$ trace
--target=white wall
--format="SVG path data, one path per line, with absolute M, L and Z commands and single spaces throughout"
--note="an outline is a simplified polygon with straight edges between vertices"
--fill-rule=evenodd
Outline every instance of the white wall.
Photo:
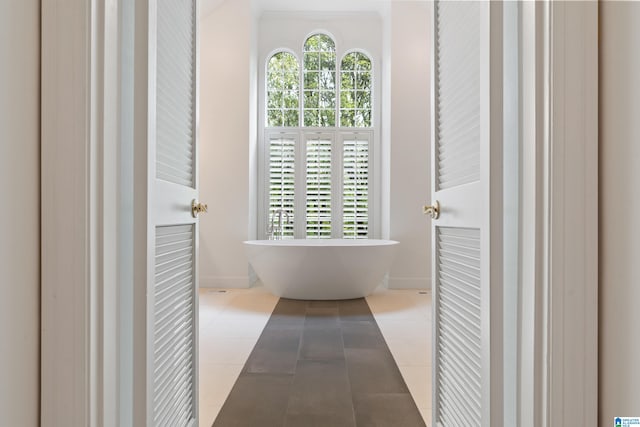
M 389 237 L 400 242 L 398 254 L 389 276 L 389 288 L 430 288 L 431 267 L 430 242 L 430 222 L 422 213 L 422 206 L 430 201 L 430 50 L 430 23 L 429 6 L 426 2 L 398 1 L 391 4 L 391 30 L 390 173 L 390 212 Z
M 200 178 L 200 199 L 209 205 L 209 213 L 201 217 L 200 250 L 200 284 L 204 287 L 247 287 L 249 282 L 247 262 L 241 242 L 249 238 L 250 120 L 253 116 L 250 110 L 250 64 L 252 14 L 249 0 L 228 0 L 219 5 L 212 13 L 201 20 L 200 35 Z
M 39 163 L 40 141 L 39 98 L 40 36 L 39 20 L 40 6 L 39 0 L 10 0 L 0 2 L 0 107 L 0 344 L 0 426 L 15 426 L 26 427 L 39 425 L 39 310 L 40 288 Z
M 600 260 L 599 403 L 599 425 L 612 425 L 613 416 L 640 416 L 640 366 L 638 362 L 640 353 L 640 310 L 638 306 L 640 299 L 640 123 L 640 49 L 640 2 L 603 2 L 600 6 L 600 234 Z

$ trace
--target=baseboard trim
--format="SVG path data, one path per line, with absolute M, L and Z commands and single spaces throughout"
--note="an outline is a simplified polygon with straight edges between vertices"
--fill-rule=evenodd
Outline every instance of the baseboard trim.
M 388 289 L 419 289 L 426 290 L 431 289 L 431 279 L 423 277 L 389 277 L 388 282 Z
M 230 277 L 208 276 L 200 276 L 199 287 L 202 288 L 220 288 L 241 289 L 245 289 L 250 287 L 250 280 L 249 276 L 236 276 Z

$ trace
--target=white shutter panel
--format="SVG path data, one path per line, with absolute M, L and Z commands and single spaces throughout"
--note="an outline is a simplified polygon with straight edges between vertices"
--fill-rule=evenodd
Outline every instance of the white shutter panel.
M 153 426 L 190 426 L 196 421 L 195 409 L 196 393 L 195 386 L 195 322 L 194 257 L 195 246 L 193 225 L 156 227 L 154 308 L 153 353 Z
M 157 7 L 157 88 L 156 95 L 157 106 L 156 127 L 157 135 L 156 158 L 156 175 L 159 179 L 190 187 L 194 187 L 194 164 L 195 72 L 195 6 L 193 0 L 159 0 Z
M 331 165 L 332 157 L 332 141 L 328 138 L 320 136 L 311 137 L 306 140 L 306 238 L 331 238 L 331 223 L 332 211 L 331 213 L 332 185 Z
M 343 238 L 368 238 L 369 220 L 369 141 L 366 136 L 354 135 L 345 138 L 343 142 Z
M 276 210 L 283 209 L 289 213 L 289 222 L 284 221 L 286 217 L 283 217 L 283 238 L 294 238 L 295 189 L 295 153 L 296 139 L 292 136 L 274 136 L 269 139 L 268 148 L 269 162 L 268 166 L 269 172 L 269 210 L 270 216 L 266 219 L 269 221 Z

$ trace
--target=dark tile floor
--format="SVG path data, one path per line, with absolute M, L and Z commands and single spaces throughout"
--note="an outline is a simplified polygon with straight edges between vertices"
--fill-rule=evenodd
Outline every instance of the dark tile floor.
M 365 300 L 361 299 L 340 301 L 303 301 L 280 299 L 271 317 L 213 425 L 220 427 L 419 427 L 425 424 Z

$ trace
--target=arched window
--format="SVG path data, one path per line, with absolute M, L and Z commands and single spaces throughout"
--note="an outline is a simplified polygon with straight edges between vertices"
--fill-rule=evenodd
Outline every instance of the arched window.
M 370 58 L 361 52 L 351 52 L 344 56 L 341 63 L 340 106 L 340 126 L 345 127 L 370 127 L 371 123 L 372 101 L 371 97 L 372 79 L 372 67 Z
M 262 232 L 272 238 L 367 238 L 373 236 L 370 222 L 375 194 L 372 157 L 374 139 L 372 94 L 374 69 L 372 59 L 355 46 L 344 51 L 337 50 L 335 42 L 329 35 L 319 32 L 308 37 L 302 45 L 302 51 L 295 52 L 302 60 L 301 65 L 294 54 L 283 49 L 267 58 L 265 83 L 266 103 L 266 122 L 262 152 L 264 173 L 261 178 L 261 202 L 259 215 Z
M 299 126 L 299 65 L 297 60 L 293 54 L 286 52 L 277 52 L 269 60 L 267 66 L 266 93 L 267 91 L 267 126 L 272 127 L 295 127 Z
M 316 34 L 311 36 L 305 41 L 303 67 L 304 71 L 303 88 L 303 108 L 304 126 L 315 127 L 332 127 L 336 125 L 336 50 L 334 41 L 326 34 Z

